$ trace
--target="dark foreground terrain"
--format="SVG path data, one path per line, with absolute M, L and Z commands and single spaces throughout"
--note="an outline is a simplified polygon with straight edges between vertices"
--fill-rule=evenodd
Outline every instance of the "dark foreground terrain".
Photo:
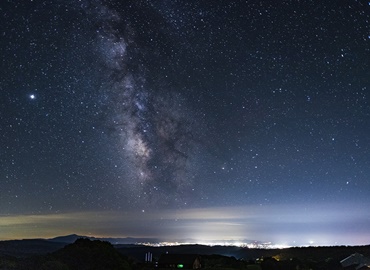
M 370 246 L 344 247 L 314 247 L 279 249 L 252 249 L 235 247 L 191 245 L 164 247 L 153 247 L 130 245 L 118 245 L 114 246 L 108 242 L 96 240 L 82 239 L 77 239 L 73 244 L 43 240 L 32 240 L 4 241 L 0 242 L 0 269 L 16 269 L 67 270 L 76 269 L 80 270 L 97 269 L 101 270 L 108 269 L 148 270 L 157 268 L 156 263 L 162 254 L 185 254 L 198 254 L 201 260 L 202 268 L 207 269 L 259 269 L 263 270 L 276 269 L 333 269 L 342 269 L 339 261 L 354 253 L 360 253 L 370 258 Z M 152 254 L 153 262 L 145 262 L 145 256 L 148 252 Z

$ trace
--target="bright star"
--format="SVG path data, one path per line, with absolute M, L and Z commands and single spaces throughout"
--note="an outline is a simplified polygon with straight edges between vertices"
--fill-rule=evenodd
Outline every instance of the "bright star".
M 36 98 L 37 97 L 33 94 L 32 93 L 29 97 L 31 98 L 29 99 L 33 99 L 32 100 Z

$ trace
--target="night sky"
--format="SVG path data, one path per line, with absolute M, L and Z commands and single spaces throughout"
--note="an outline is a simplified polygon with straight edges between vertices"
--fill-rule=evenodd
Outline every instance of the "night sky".
M 167 240 L 192 239 L 199 242 L 209 240 L 257 240 L 289 245 L 370 244 L 370 3 L 363 1 L 292 1 L 127 0 L 123 1 L 85 0 L 2 0 L 0 4 L 0 59 L 0 239 L 47 237 L 75 233 L 84 235 L 126 237 L 154 237 Z

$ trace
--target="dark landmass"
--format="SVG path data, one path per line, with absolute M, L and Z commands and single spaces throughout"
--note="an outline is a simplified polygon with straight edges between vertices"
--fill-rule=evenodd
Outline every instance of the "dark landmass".
M 59 237 L 47 240 L 43 239 L 0 241 L 0 269 L 86 269 L 127 269 L 138 270 L 145 269 L 149 270 L 155 268 L 155 264 L 162 254 L 198 254 L 202 260 L 202 268 L 209 269 L 257 269 L 261 270 L 274 269 L 341 269 L 340 261 L 352 254 L 359 253 L 370 258 L 370 246 L 344 246 L 322 247 L 298 247 L 283 249 L 254 249 L 231 246 L 219 246 L 189 245 L 154 247 L 149 246 L 126 244 L 114 245 L 107 241 L 93 240 L 86 238 L 81 238 L 75 235 L 64 237 Z M 145 254 L 152 253 L 153 262 L 145 262 Z M 72 244 L 67 242 L 77 238 Z
M 64 247 L 65 243 L 50 242 L 50 241 L 42 239 L 29 239 L 25 240 L 18 240 L 0 241 L 0 256 L 4 256 L 25 257 L 35 255 L 45 254 L 56 251 Z
M 81 236 L 74 234 L 70 235 L 57 237 L 46 240 L 53 242 L 70 243 L 74 243 L 77 239 L 82 238 L 86 238 L 90 240 L 99 240 L 108 242 L 114 245 L 121 244 L 130 244 L 143 243 L 152 242 L 150 243 L 156 242 L 160 242 L 160 240 L 159 239 L 151 238 L 135 238 L 131 237 L 119 238 L 99 238 L 87 236 Z
M 215 254 L 229 257 L 233 257 L 239 260 L 255 260 L 259 258 L 272 257 L 281 260 L 288 260 L 292 258 L 298 258 L 306 260 L 310 260 L 321 261 L 329 258 L 334 259 L 339 261 L 348 256 L 354 253 L 360 253 L 370 258 L 370 246 L 344 246 L 322 247 L 296 247 L 284 249 L 253 249 L 230 246 L 215 246 L 189 245 L 158 247 L 138 246 L 122 247 L 117 244 L 116 249 L 121 253 L 139 260 L 145 260 L 145 253 L 150 252 L 153 254 L 153 258 L 159 258 L 160 255 L 165 253 L 182 254 L 190 254 L 211 255 Z
M 132 264 L 128 258 L 121 254 L 108 242 L 97 240 L 93 241 L 81 238 L 76 240 L 73 244 L 68 244 L 56 251 L 43 255 L 36 255 L 24 258 L 17 258 L 9 256 L 0 256 L 0 269 L 31 270 L 41 269 L 44 270 L 68 270 L 72 269 L 85 270 L 112 270 L 125 269 L 130 270 Z

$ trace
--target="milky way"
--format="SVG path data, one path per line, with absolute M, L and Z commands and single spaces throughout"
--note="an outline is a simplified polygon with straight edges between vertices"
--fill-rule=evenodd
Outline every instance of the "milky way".
M 96 49 L 100 54 L 103 72 L 107 75 L 108 84 L 101 88 L 105 95 L 109 96 L 110 108 L 107 121 L 114 134 L 119 136 L 122 145 L 121 154 L 131 165 L 126 166 L 127 170 L 123 172 L 130 176 L 125 178 L 127 185 L 135 195 L 137 202 L 146 205 L 151 204 L 157 207 L 172 204 L 180 205 L 186 203 L 189 199 L 187 194 L 194 190 L 191 178 L 187 173 L 187 168 L 194 165 L 192 159 L 192 152 L 195 142 L 195 126 L 191 118 L 192 114 L 186 106 L 186 100 L 176 91 L 167 92 L 148 85 L 145 75 L 145 66 L 140 65 L 131 51 L 137 51 L 134 32 L 129 26 L 129 20 L 125 21 L 121 16 L 113 10 L 100 4 L 95 6 L 94 12 L 98 12 L 97 28 Z

